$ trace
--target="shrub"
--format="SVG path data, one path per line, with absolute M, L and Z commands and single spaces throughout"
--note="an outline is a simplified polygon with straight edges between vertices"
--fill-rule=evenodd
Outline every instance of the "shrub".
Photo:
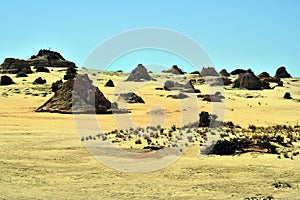
M 141 139 L 137 139 L 135 142 L 135 144 L 142 144 L 142 143 Z
M 41 72 L 50 73 L 49 69 L 45 67 L 41 66 L 40 66 L 36 68 L 36 72 Z
M 16 77 L 28 77 L 28 75 L 24 72 L 20 71 L 22 72 L 18 72 L 16 75 Z

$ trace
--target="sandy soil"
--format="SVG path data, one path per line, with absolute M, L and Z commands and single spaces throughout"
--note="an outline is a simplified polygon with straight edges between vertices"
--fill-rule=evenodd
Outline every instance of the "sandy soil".
M 40 73 L 32 74 L 25 78 L 16 78 L 12 75 L 13 79 L 17 84 L 9 86 L 0 86 L 0 130 L 0 199 L 7 199 L 242 199 L 255 196 L 260 197 L 272 195 L 276 199 L 300 199 L 300 160 L 299 156 L 292 159 L 278 159 L 276 155 L 256 153 L 250 153 L 234 156 L 218 156 L 214 155 L 199 157 L 199 145 L 192 145 L 185 154 L 172 164 L 158 171 L 142 174 L 121 172 L 110 168 L 97 161 L 84 147 L 81 141 L 72 115 L 68 115 L 49 113 L 35 113 L 35 109 L 51 97 L 51 83 L 61 78 L 64 74 L 56 69 L 50 73 Z M 231 121 L 244 127 L 253 124 L 257 126 L 266 126 L 279 124 L 292 125 L 298 124 L 300 119 L 300 91 L 300 79 L 283 79 L 284 87 L 277 87 L 273 90 L 254 91 L 231 89 L 227 85 L 225 91 L 225 104 L 219 102 L 219 107 L 225 107 L 224 121 Z M 165 109 L 166 113 L 164 126 L 168 127 L 182 123 L 181 116 L 181 105 L 178 100 L 165 97 L 169 92 L 153 89 L 162 85 L 154 82 L 145 85 L 141 88 L 139 84 L 135 85 L 137 94 L 143 97 L 146 103 L 138 105 L 129 105 L 128 109 L 132 111 L 130 118 L 138 126 L 147 126 L 155 121 L 151 119 L 150 110 Z M 94 79 L 96 84 L 108 99 L 112 100 L 115 88 L 102 87 L 109 78 L 116 82 L 123 77 L 110 74 L 104 75 L 92 70 L 90 77 Z M 110 131 L 116 129 L 120 129 L 113 115 L 97 115 L 97 121 L 103 131 Z M 198 113 L 203 110 L 210 111 L 218 107 L 218 103 L 203 102 L 196 98 Z M 39 75 L 47 80 L 47 85 L 32 85 L 32 81 Z M 289 183 L 292 187 L 285 187 L 275 188 L 273 184 L 280 182 Z M 204 85 L 196 85 L 204 94 L 211 89 Z M 291 92 L 293 100 L 287 100 L 282 98 L 285 92 Z M 246 98 L 250 94 L 254 98 Z M 190 108 L 195 108 L 193 103 Z

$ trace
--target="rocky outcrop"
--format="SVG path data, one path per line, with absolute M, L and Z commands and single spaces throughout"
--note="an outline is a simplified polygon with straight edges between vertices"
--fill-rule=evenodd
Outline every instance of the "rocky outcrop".
M 227 71 L 226 69 L 222 69 L 219 73 L 221 76 L 225 77 L 229 77 L 230 75 Z
M 262 73 L 257 76 L 257 77 L 261 79 L 266 78 L 270 78 L 270 75 L 266 72 L 262 72 Z
M 12 79 L 8 76 L 4 75 L 5 76 L 1 76 L 0 83 L 0 85 L 8 85 L 15 84 Z
M 128 103 L 145 103 L 145 101 L 139 96 L 132 92 L 128 92 L 130 93 L 120 94 L 119 98 L 124 100 Z
M 114 84 L 112 80 L 110 79 L 109 79 L 104 86 L 107 87 L 114 87 Z
M 52 83 L 52 84 L 51 88 L 52 92 L 56 92 L 57 91 L 62 87 L 63 83 L 63 81 L 62 80 L 58 80 L 58 81 Z
M 243 69 L 236 69 L 231 72 L 229 73 L 232 75 L 237 75 L 243 73 L 245 73 L 247 71 Z
M 185 73 L 176 65 L 174 65 L 168 70 L 164 70 L 161 72 L 165 73 L 180 74 L 181 74 L 181 75 Z
M 201 71 L 201 75 L 204 76 L 219 76 L 218 72 L 216 71 L 214 67 L 206 67 L 208 68 L 204 67 L 203 67 Z
M 8 73 L 17 73 L 19 72 L 32 73 L 31 68 L 29 67 L 33 66 L 34 68 L 45 67 L 59 67 L 70 68 L 74 68 L 76 67 L 74 63 L 66 60 L 57 52 L 52 51 L 43 49 L 39 51 L 37 55 L 30 56 L 32 57 L 31 58 L 27 60 L 23 60 L 14 58 L 6 58 L 2 64 L 1 65 L 2 71 Z
M 240 73 L 238 77 L 234 82 L 233 84 L 233 88 L 242 88 L 250 90 L 257 90 L 266 89 L 270 89 L 269 83 L 259 79 L 251 70 L 249 70 L 243 73 Z
M 45 84 L 46 82 L 46 80 L 40 77 L 39 77 L 35 79 L 33 83 L 34 84 Z
M 82 75 L 77 75 L 75 79 L 71 79 L 63 83 L 62 87 L 56 91 L 53 97 L 51 98 L 36 110 L 38 112 L 48 112 L 69 113 L 111 113 L 110 109 L 111 107 L 111 101 L 107 100 L 101 91 L 96 87 L 92 85 L 92 81 L 91 81 L 86 73 Z
M 16 74 L 20 72 L 23 72 L 27 74 L 32 72 L 31 67 L 30 69 L 31 63 L 29 61 L 25 60 L 18 59 L 12 58 L 6 58 L 2 64 L 1 65 L 2 71 L 5 73 L 11 73 Z
M 131 73 L 127 79 L 126 81 L 143 81 L 148 80 L 146 81 L 152 80 L 151 76 L 148 73 L 147 69 L 141 64 L 139 64 Z
M 282 66 L 278 68 L 276 72 L 275 77 L 280 78 L 291 78 L 291 75 L 289 74 L 284 66 Z

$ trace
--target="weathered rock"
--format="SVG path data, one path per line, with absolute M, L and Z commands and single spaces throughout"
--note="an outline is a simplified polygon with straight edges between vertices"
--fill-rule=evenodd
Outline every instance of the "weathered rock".
M 220 75 L 225 77 L 229 77 L 230 75 L 227 71 L 226 69 L 222 69 L 219 73 Z
M 209 84 L 212 86 L 218 86 L 222 85 L 226 86 L 232 84 L 232 83 L 231 79 L 230 79 L 226 77 L 223 77 L 215 79 L 212 83 Z
M 229 73 L 232 75 L 237 75 L 243 73 L 245 73 L 247 71 L 243 69 L 236 69 L 231 72 Z
M 209 114 L 208 112 L 204 111 L 202 111 L 199 115 L 199 127 L 205 127 L 214 126 L 214 124 L 217 118 L 217 116 L 213 114 Z
M 110 109 L 111 107 L 111 101 L 107 100 L 101 91 L 96 87 L 92 85 L 92 81 L 91 81 L 86 73 L 82 75 L 76 75 L 75 79 L 71 79 L 65 82 L 60 89 L 56 91 L 53 97 L 51 98 L 36 110 L 38 112 L 48 112 L 69 113 L 111 113 Z
M 189 74 L 199 74 L 200 76 L 200 72 L 198 71 L 194 71 Z
M 30 73 L 32 73 L 30 66 L 30 62 L 25 60 L 18 59 L 12 58 L 6 58 L 2 64 L 1 63 L 2 71 L 6 73 L 11 73 L 15 74 L 21 72 L 23 72 L 27 74 Z
M 250 90 L 257 90 L 266 89 L 270 89 L 270 87 L 268 83 L 259 79 L 260 78 L 256 77 L 254 73 L 250 70 L 247 71 L 239 74 L 238 78 L 234 81 L 233 88 L 242 88 Z
M 130 93 L 120 94 L 120 97 L 119 98 L 123 99 L 128 103 L 145 103 L 145 101 L 139 96 L 132 92 L 128 92 Z
M 181 75 L 185 73 L 176 65 L 174 65 L 168 70 L 164 70 L 161 72 L 165 73 L 180 74 L 181 74 Z
M 202 98 L 203 101 L 214 102 L 222 102 L 222 99 L 224 99 L 224 96 L 223 96 L 218 93 L 210 95 L 209 94 L 197 95 L 198 98 Z
M 30 61 L 31 66 L 34 66 L 35 68 L 40 67 L 57 67 L 72 68 L 76 68 L 75 63 L 65 60 L 61 54 L 57 52 L 45 49 L 41 49 L 38 53 L 37 55 L 31 56 L 31 58 L 27 61 Z
M 50 73 L 49 69 L 46 67 L 40 66 L 36 68 L 36 72 L 41 72 Z
M 39 77 L 35 79 L 33 83 L 34 84 L 45 84 L 46 82 L 46 80 L 41 78 L 42 77 Z
M 112 80 L 110 79 L 109 79 L 104 86 L 107 87 L 114 87 L 114 84 Z
M 280 78 L 291 78 L 291 75 L 289 74 L 284 66 L 282 66 L 278 68 L 276 72 L 275 77 Z
M 180 99 L 184 99 L 189 97 L 189 96 L 185 94 L 180 92 L 178 95 L 167 95 L 167 98 Z
M 68 67 L 70 68 L 67 68 L 66 74 L 64 76 L 64 80 L 67 80 L 74 79 L 77 73 L 77 69 L 72 67 Z
M 55 92 L 59 90 L 62 86 L 63 85 L 63 81 L 62 80 L 58 80 L 58 81 L 52 83 L 51 90 L 52 88 L 52 92 Z
M 5 76 L 1 76 L 0 83 L 0 85 L 8 85 L 15 84 L 12 79 L 8 76 L 4 75 Z
M 262 72 L 262 73 L 257 76 L 257 77 L 261 79 L 266 78 L 270 78 L 270 75 L 266 72 Z
M 131 73 L 127 79 L 126 81 L 141 81 L 148 80 L 148 81 L 152 79 L 148 73 L 146 68 L 141 64 L 139 64 Z
M 214 67 L 206 67 L 208 68 L 203 67 L 201 71 L 201 75 L 204 76 L 219 76 L 218 72 L 216 71 Z

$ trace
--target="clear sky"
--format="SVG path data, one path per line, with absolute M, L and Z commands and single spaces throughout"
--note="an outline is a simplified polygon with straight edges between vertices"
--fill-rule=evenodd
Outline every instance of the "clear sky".
M 145 27 L 160 27 L 175 30 L 192 38 L 205 49 L 218 69 L 226 68 L 230 71 L 236 68 L 251 68 L 257 73 L 266 71 L 273 75 L 279 66 L 284 65 L 292 75 L 300 77 L 300 0 L 193 0 L 174 0 L 170 1 L 164 0 L 112 0 L 108 1 L 94 0 L 79 1 L 57 0 L 46 1 L 36 0 L 0 0 L 0 45 L 0 63 L 7 57 L 11 57 L 27 59 L 32 55 L 37 53 L 39 49 L 51 47 L 52 50 L 58 51 L 67 59 L 75 62 L 77 66 L 82 66 L 89 53 L 102 42 L 114 35 L 128 30 Z M 124 63 L 124 66 L 133 67 L 142 61 L 142 59 L 138 61 L 131 60 L 132 63 Z M 166 65 L 175 63 L 162 63 Z

